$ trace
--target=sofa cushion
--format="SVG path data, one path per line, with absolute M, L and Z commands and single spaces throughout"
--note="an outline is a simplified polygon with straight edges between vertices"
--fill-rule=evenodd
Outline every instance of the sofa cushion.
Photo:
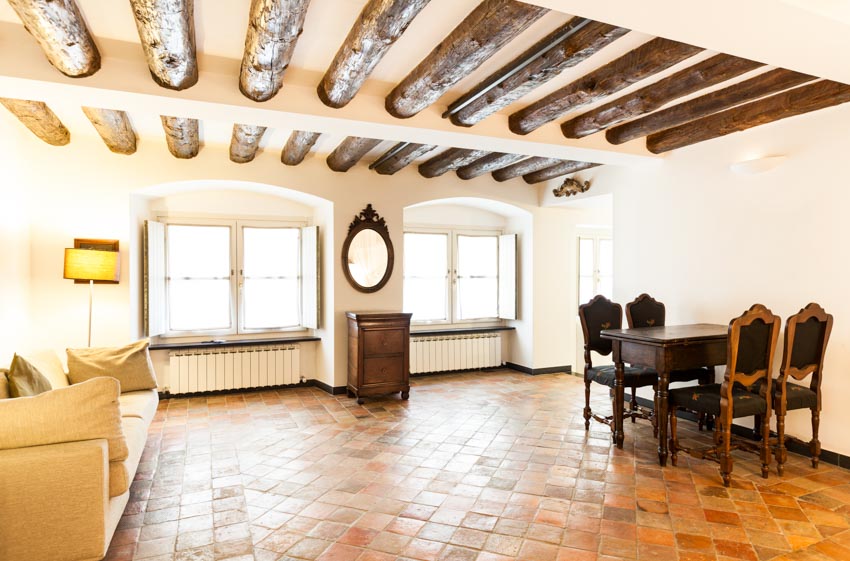
M 9 372 L 7 376 L 10 396 L 14 398 L 34 396 L 51 390 L 52 389 L 49 381 L 36 367 L 24 358 L 16 354 L 13 358 Z
M 121 393 L 157 388 L 157 382 L 148 349 L 149 341 L 145 339 L 122 347 L 83 348 L 77 349 L 67 349 L 69 376 L 70 380 L 74 384 L 96 377 L 111 377 L 116 379 L 121 383 Z
M 9 389 L 7 376 L 8 370 L 4 369 L 0 369 L 0 399 L 6 399 L 10 397 L 9 393 Z
M 128 457 L 128 448 L 123 432 L 118 400 L 119 385 L 113 378 L 99 378 L 79 384 L 43 393 L 36 396 L 0 401 L 0 450 L 95 439 L 107 439 L 110 461 L 122 461 Z
M 122 418 L 133 417 L 142 419 L 148 425 L 151 423 L 156 412 L 159 398 L 156 390 L 144 390 L 140 391 L 123 393 L 119 396 L 119 400 Z
M 52 350 L 38 350 L 19 353 L 39 370 L 49 381 L 52 389 L 58 389 L 66 387 L 70 385 L 64 368 L 57 354 Z
M 142 419 L 134 417 L 123 419 L 124 434 L 128 445 L 128 457 L 123 463 L 130 474 L 135 474 L 143 453 L 147 439 L 147 432 L 149 425 Z

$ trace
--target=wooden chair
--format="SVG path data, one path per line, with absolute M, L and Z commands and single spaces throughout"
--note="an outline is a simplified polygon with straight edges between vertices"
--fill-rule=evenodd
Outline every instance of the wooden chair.
M 703 386 L 677 388 L 669 391 L 668 398 L 670 417 L 670 451 L 673 465 L 677 465 L 677 454 L 680 449 L 698 458 L 708 458 L 720 463 L 720 473 L 725 487 L 730 485 L 733 465 L 731 450 L 740 449 L 758 452 L 762 463 L 762 476 L 766 478 L 771 457 L 769 438 L 769 426 L 771 407 L 771 373 L 778 336 L 780 320 L 761 304 L 756 304 L 741 316 L 732 320 L 729 325 L 727 349 L 727 366 L 723 383 Z M 677 436 L 677 412 L 679 408 L 714 415 L 716 419 L 713 446 L 701 448 L 686 448 L 680 445 Z M 731 430 L 733 418 L 761 415 L 761 443 L 739 440 L 732 442 Z
M 591 382 L 599 383 L 613 389 L 616 381 L 614 365 L 596 367 L 592 366 L 591 351 L 596 352 L 604 356 L 612 353 L 612 341 L 601 338 L 600 333 L 603 329 L 619 329 L 622 325 L 622 307 L 601 295 L 597 295 L 587 303 L 579 306 L 579 313 L 584 339 L 584 353 L 585 363 L 584 376 L 586 405 L 584 409 L 585 427 L 588 431 L 591 418 L 607 425 L 613 429 L 613 416 L 604 417 L 593 414 L 590 405 L 590 392 Z M 632 389 L 632 402 L 636 403 L 635 396 L 637 387 L 656 386 L 658 376 L 655 370 L 644 368 L 624 367 L 624 386 Z M 634 407 L 629 411 L 624 411 L 624 417 L 649 419 L 654 423 L 652 413 Z M 612 407 L 623 407 L 622 403 L 616 403 L 612 401 Z
M 787 451 L 785 445 L 785 417 L 788 410 L 807 409 L 811 410 L 812 437 L 808 443 L 811 455 L 812 466 L 817 468 L 821 449 L 818 437 L 823 361 L 833 322 L 833 316 L 826 313 L 822 307 L 815 303 L 810 303 L 798 313 L 788 318 L 785 331 L 783 356 L 779 376 L 773 383 L 773 404 L 777 417 L 777 434 L 775 452 L 778 473 L 782 476 L 787 458 Z M 795 383 L 803 380 L 811 374 L 808 387 Z
M 629 328 L 646 327 L 660 327 L 665 325 L 666 313 L 665 305 L 644 292 L 634 300 L 626 305 L 626 317 Z M 684 382 L 697 380 L 700 385 L 710 384 L 714 382 L 715 373 L 713 367 L 690 369 L 670 372 L 670 382 Z M 699 428 L 701 431 L 706 420 L 706 415 L 699 415 Z M 631 407 L 635 409 L 637 404 L 633 393 Z M 654 431 L 657 437 L 657 425 Z

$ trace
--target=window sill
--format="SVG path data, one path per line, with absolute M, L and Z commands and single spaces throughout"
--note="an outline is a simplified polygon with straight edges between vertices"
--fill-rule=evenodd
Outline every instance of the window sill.
M 475 327 L 453 328 L 434 329 L 411 331 L 410 334 L 411 337 L 424 336 L 452 335 L 487 333 L 503 331 L 511 331 L 517 328 L 510 326 L 490 326 L 488 327 Z
M 267 338 L 263 339 L 246 339 L 218 342 L 200 341 L 202 342 L 188 342 L 158 343 L 149 346 L 150 350 L 202 349 L 207 348 L 232 347 L 282 344 L 289 343 L 310 342 L 321 341 L 321 337 L 309 336 L 296 336 L 292 337 Z

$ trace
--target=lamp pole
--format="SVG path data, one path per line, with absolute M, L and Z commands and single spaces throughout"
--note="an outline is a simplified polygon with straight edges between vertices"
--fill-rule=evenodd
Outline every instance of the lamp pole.
M 90 278 L 89 283 L 90 287 L 89 302 L 89 310 L 88 333 L 88 342 L 87 346 L 91 347 L 92 320 L 93 296 L 93 290 L 94 280 Z

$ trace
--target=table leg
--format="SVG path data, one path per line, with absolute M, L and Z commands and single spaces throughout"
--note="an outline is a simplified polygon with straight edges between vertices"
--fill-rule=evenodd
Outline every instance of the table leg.
M 624 412 L 623 408 L 624 402 L 624 364 L 622 360 L 615 361 L 615 374 L 614 397 L 612 404 L 614 423 L 613 441 L 618 448 L 622 449 L 624 441 Z
M 668 400 L 669 372 L 658 369 L 659 379 L 656 394 L 658 433 L 658 452 L 659 464 L 663 467 L 667 465 L 668 451 L 668 443 L 667 439 L 668 425 Z

